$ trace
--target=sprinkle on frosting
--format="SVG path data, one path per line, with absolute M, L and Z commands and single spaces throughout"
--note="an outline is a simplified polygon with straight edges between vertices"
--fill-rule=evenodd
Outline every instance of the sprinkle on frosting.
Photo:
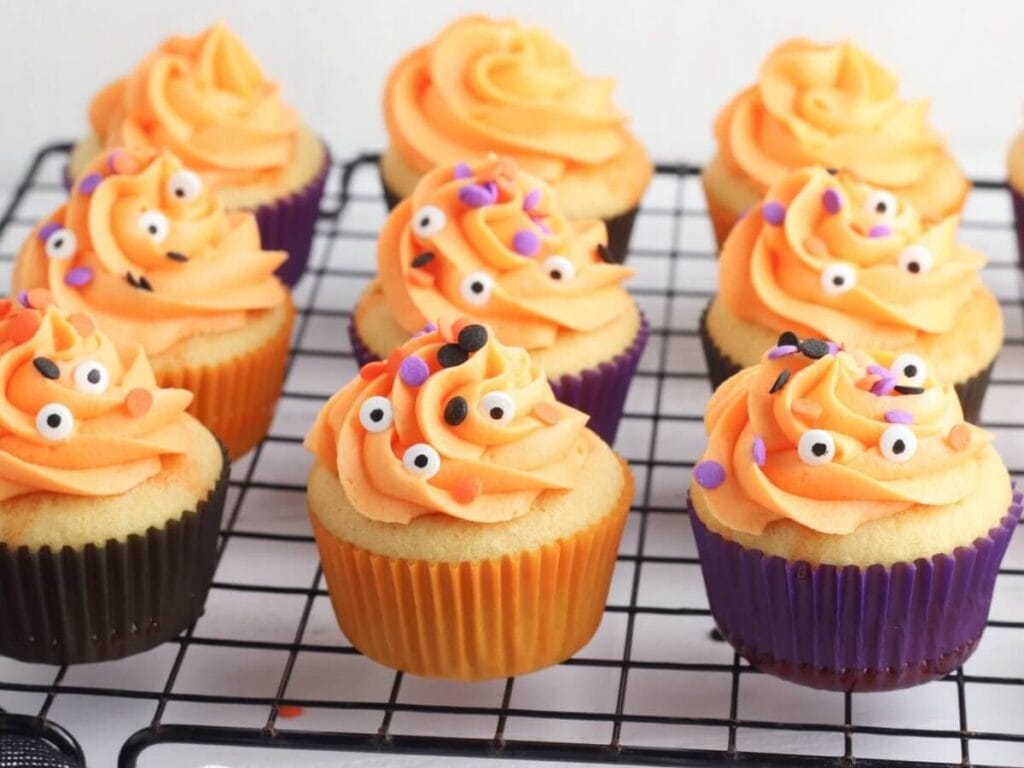
M 40 356 L 33 359 L 33 364 L 42 376 L 48 379 L 54 380 L 60 378 L 60 368 L 49 358 Z
M 769 394 L 774 394 L 782 390 L 788 381 L 791 375 L 791 370 L 787 368 L 780 371 L 773 383 L 769 391 Z
M 457 344 L 453 343 L 447 343 L 438 349 L 437 356 L 437 360 L 444 369 L 461 365 L 468 360 L 469 354 Z
M 763 204 L 761 210 L 764 221 L 773 226 L 780 226 L 784 223 L 786 216 L 786 208 L 782 203 L 775 201 L 768 201 Z
M 468 415 L 468 405 L 466 400 L 461 396 L 456 396 L 448 401 L 444 411 L 444 418 L 447 424 L 451 426 L 457 426 L 464 422 Z
M 767 460 L 767 451 L 764 440 L 760 435 L 754 437 L 752 444 L 752 453 L 755 464 L 759 467 L 764 467 Z
M 834 187 L 829 187 L 822 193 L 822 203 L 826 211 L 831 215 L 838 213 L 842 208 L 842 199 L 838 191 Z
M 953 425 L 947 436 L 947 440 L 949 444 L 955 451 L 962 452 L 967 450 L 970 446 L 972 438 L 972 430 L 968 424 L 964 423 Z
M 103 176 L 99 173 L 93 172 L 85 175 L 78 181 L 78 190 L 83 194 L 91 194 L 103 179 Z
M 884 417 L 886 422 L 898 424 L 912 424 L 914 420 L 913 414 L 907 411 L 898 409 L 893 409 L 885 412 Z
M 768 355 L 771 359 L 775 359 L 800 352 L 798 346 L 786 344 L 788 345 L 779 345 L 769 350 Z
M 718 461 L 700 461 L 694 468 L 694 478 L 701 487 L 708 489 L 714 489 L 719 487 L 725 482 L 726 473 L 724 468 Z
M 417 387 L 422 385 L 426 381 L 429 376 L 429 368 L 424 360 L 415 356 L 408 356 L 402 362 L 399 368 L 399 376 L 405 384 L 411 387 Z

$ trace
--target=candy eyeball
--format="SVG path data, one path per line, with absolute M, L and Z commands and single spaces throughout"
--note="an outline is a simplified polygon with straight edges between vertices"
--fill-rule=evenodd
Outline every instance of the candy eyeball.
M 75 368 L 73 376 L 75 388 L 80 392 L 87 394 L 101 395 L 105 393 L 109 386 L 109 372 L 103 364 L 95 361 L 85 361 Z
M 486 304 L 490 299 L 494 288 L 495 282 L 492 276 L 485 272 L 470 272 L 460 283 L 460 294 L 467 303 L 474 306 L 481 306 Z
M 900 354 L 893 362 L 889 370 L 903 383 L 913 386 L 922 386 L 927 378 L 928 373 L 926 364 L 922 358 L 913 354 Z
M 841 295 L 853 289 L 856 285 L 857 277 L 855 268 L 851 264 L 844 262 L 835 262 L 825 267 L 820 278 L 822 290 L 829 295 Z
M 65 405 L 58 403 L 51 403 L 43 406 L 36 415 L 36 428 L 40 435 L 47 440 L 57 442 L 66 440 L 70 437 L 74 427 L 74 418 L 71 412 Z
M 503 425 L 510 423 L 515 418 L 516 408 L 515 403 L 511 396 L 501 391 L 492 391 L 482 397 L 479 406 L 481 414 L 487 419 L 495 423 Z
M 389 400 L 382 396 L 371 396 L 361 406 L 359 412 L 360 423 L 368 432 L 375 433 L 381 432 L 389 428 L 393 422 L 393 408 Z
M 48 258 L 52 260 L 67 260 L 73 258 L 77 252 L 77 238 L 73 231 L 65 228 L 58 228 L 51 233 L 46 239 L 44 245 L 44 250 Z
M 438 234 L 445 226 L 448 220 L 445 214 L 438 206 L 427 205 L 415 211 L 412 220 L 412 230 L 414 235 L 421 239 L 426 239 Z
M 898 255 L 898 265 L 901 270 L 909 274 L 916 275 L 925 274 L 929 272 L 933 265 L 934 261 L 929 249 L 923 245 L 915 244 L 907 247 Z
M 412 475 L 425 479 L 429 479 L 436 475 L 440 468 L 441 460 L 437 451 L 427 443 L 417 443 L 409 447 L 404 453 L 402 460 L 404 468 Z
M 182 169 L 171 175 L 166 186 L 168 195 L 173 199 L 180 202 L 190 202 L 198 198 L 202 190 L 202 182 L 197 173 L 187 169 Z
M 167 237 L 170 231 L 170 223 L 166 216 L 162 213 L 156 210 L 152 210 L 141 213 L 137 220 L 137 224 L 140 230 L 147 235 L 154 244 L 162 243 Z
M 885 429 L 880 439 L 879 448 L 884 458 L 890 462 L 901 463 L 905 462 L 912 458 L 916 452 L 918 444 L 916 435 L 909 426 L 901 424 L 895 424 Z
M 893 194 L 884 190 L 875 190 L 866 197 L 863 204 L 864 213 L 873 218 L 887 221 L 891 221 L 896 215 L 898 207 L 898 202 Z
M 797 445 L 799 458 L 806 464 L 814 466 L 828 464 L 834 459 L 836 451 L 834 439 L 829 431 L 818 429 L 805 431 L 801 436 Z
M 563 256 L 558 255 L 554 255 L 547 258 L 543 264 L 543 269 L 552 280 L 565 283 L 570 282 L 575 279 L 576 273 L 575 267 L 572 262 Z

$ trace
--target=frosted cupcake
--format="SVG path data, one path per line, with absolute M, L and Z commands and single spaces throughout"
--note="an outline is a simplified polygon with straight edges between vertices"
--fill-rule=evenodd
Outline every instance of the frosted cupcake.
M 1016 136 L 1010 147 L 1007 159 L 1008 184 L 1012 199 L 1020 264 L 1024 267 L 1024 130 Z
M 882 386 L 899 359 L 891 353 L 829 352 L 821 356 L 777 346 L 760 363 L 734 376 L 714 393 L 704 416 L 709 445 L 693 472 L 690 513 L 712 614 L 723 636 L 759 669 L 811 687 L 850 691 L 897 689 L 940 678 L 962 664 L 977 646 L 986 623 L 999 566 L 1021 514 L 1020 495 L 1012 495 L 1010 478 L 987 433 L 965 422 L 953 389 L 926 375 L 912 391 Z M 799 342 L 809 349 L 825 341 L 802 338 Z
M 564 660 L 589 641 L 602 617 L 621 534 L 632 497 L 633 481 L 627 465 L 586 426 L 587 415 L 556 401 L 541 371 L 524 350 L 501 345 L 484 326 L 463 322 L 457 343 L 435 329 L 408 341 L 384 362 L 370 363 L 324 406 L 305 442 L 316 458 L 308 484 L 308 504 L 328 588 L 341 629 L 356 648 L 382 664 L 419 675 L 475 680 L 523 674 Z
M 626 127 L 627 117 L 612 103 L 613 80 L 586 76 L 576 66 L 568 50 L 543 29 L 511 20 L 499 21 L 481 16 L 468 16 L 451 23 L 430 42 L 402 58 L 390 73 L 384 95 L 384 114 L 391 142 L 381 161 L 381 176 L 390 207 L 413 193 L 422 177 L 436 166 L 450 166 L 462 161 L 476 164 L 493 151 L 513 158 L 527 171 L 544 179 L 557 193 L 567 216 L 574 219 L 603 219 L 608 227 L 610 252 L 620 261 L 625 258 L 638 204 L 654 170 L 646 152 Z
M 77 179 L 99 153 L 117 147 L 165 149 L 171 151 L 221 195 L 230 211 L 251 210 L 257 219 L 264 248 L 288 252 L 289 258 L 279 269 L 280 278 L 293 286 L 304 272 L 330 161 L 327 146 L 301 121 L 295 111 L 283 101 L 278 84 L 266 78 L 254 56 L 225 24 L 219 23 L 192 37 L 170 37 L 143 59 L 132 73 L 107 85 L 93 98 L 88 112 L 92 133 L 75 146 L 70 163 L 69 180 Z
M 255 219 L 250 212 L 226 212 L 224 202 L 173 154 L 148 150 L 115 150 L 98 157 L 75 182 L 68 203 L 40 222 L 28 237 L 18 255 L 12 279 L 14 291 L 48 288 L 60 306 L 71 311 L 89 313 L 117 344 L 142 344 L 161 385 L 185 388 L 195 394 L 189 411 L 218 435 L 234 459 L 256 445 L 266 434 L 282 387 L 294 310 L 287 288 L 273 275 L 287 254 L 262 249 Z
M 927 102 L 901 100 L 896 77 L 866 52 L 850 41 L 824 45 L 796 38 L 776 47 L 763 62 L 757 82 L 734 97 L 715 118 L 714 130 L 718 151 L 702 175 L 711 220 L 720 248 L 740 215 L 760 202 L 767 190 L 797 168 L 813 165 L 853 170 L 866 182 L 889 191 L 913 205 L 928 223 L 934 223 L 960 211 L 970 186 L 942 139 L 927 123 Z
M 715 386 L 741 368 L 755 364 L 784 331 L 793 330 L 800 336 L 825 337 L 852 348 L 889 350 L 906 360 L 905 370 L 888 386 L 917 386 L 927 370 L 922 358 L 929 361 L 932 376 L 942 383 L 955 385 L 968 420 L 978 420 L 989 376 L 1003 339 L 1003 317 L 998 301 L 982 283 L 980 272 L 985 260 L 981 254 L 957 242 L 958 217 L 952 216 L 930 225 L 909 202 L 863 182 L 847 173 L 830 174 L 822 168 L 805 168 L 789 175 L 770 189 L 766 199 L 736 226 L 725 243 L 719 264 L 719 291 L 702 320 L 702 336 L 712 382 Z
M 591 415 L 591 428 L 609 443 L 614 439 L 631 379 L 649 334 L 646 321 L 621 283 L 633 273 L 631 269 L 615 263 L 607 251 L 605 227 L 600 221 L 568 221 L 552 188 L 508 159 L 493 158 L 473 165 L 461 164 L 437 168 L 422 179 L 413 195 L 393 210 L 378 240 L 378 278 L 369 285 L 356 306 L 350 329 L 358 362 L 383 359 L 426 324 L 463 316 L 489 324 L 502 342 L 526 348 L 548 376 L 559 399 Z
M 159 388 L 144 351 L 137 345 L 117 349 L 86 314 L 59 312 L 46 291 L 36 290 L 22 298 L 27 307 L 0 302 L 0 594 L 0 654 L 26 661 L 53 664 L 97 662 L 142 652 L 177 635 L 200 616 L 213 574 L 227 478 L 227 460 L 213 435 L 185 412 L 192 396 L 185 390 Z

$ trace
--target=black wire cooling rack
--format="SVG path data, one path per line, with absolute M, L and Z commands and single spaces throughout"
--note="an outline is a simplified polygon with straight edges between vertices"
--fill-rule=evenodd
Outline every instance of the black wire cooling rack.
M 84 667 L 45 667 L 0 660 L 1 730 L 40 735 L 85 763 L 75 742 L 55 722 L 82 739 L 100 730 L 124 730 L 119 768 L 132 768 L 157 745 L 233 746 L 667 765 L 820 766 L 1024 765 L 1024 535 L 1018 535 L 1004 565 L 986 638 L 965 668 L 923 688 L 892 694 L 843 695 L 801 689 L 756 672 L 714 635 L 684 506 L 689 472 L 702 447 L 701 415 L 708 393 L 696 323 L 716 284 L 714 249 L 695 166 L 661 164 L 638 217 L 629 262 L 638 271 L 630 288 L 652 322 L 652 337 L 631 391 L 617 447 L 628 458 L 637 478 L 637 489 L 604 622 L 595 639 L 569 662 L 522 678 L 469 685 L 425 680 L 387 670 L 360 656 L 340 634 L 331 614 L 303 507 L 307 463 L 301 437 L 324 399 L 356 373 L 345 329 L 351 306 L 373 272 L 375 236 L 385 213 L 373 155 L 364 155 L 333 169 L 308 273 L 295 291 L 299 314 L 286 386 L 271 433 L 253 453 L 234 465 L 220 563 L 204 617 L 176 640 L 134 659 Z M 1024 471 L 1024 338 L 1009 201 L 1002 183 L 977 182 L 965 215 L 963 238 L 991 256 L 986 275 L 1007 315 L 1007 343 L 996 368 L 984 414 L 1017 480 Z M 45 147 L 35 156 L 0 220 L 0 273 L 9 273 L 12 256 L 35 221 L 61 203 L 68 144 Z M 92 766 L 114 760 L 89 752 Z

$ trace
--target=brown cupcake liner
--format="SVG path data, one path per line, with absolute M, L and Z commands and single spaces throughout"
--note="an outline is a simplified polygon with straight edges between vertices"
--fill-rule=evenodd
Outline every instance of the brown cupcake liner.
M 112 539 L 103 544 L 89 544 L 80 549 L 65 547 L 56 551 L 49 547 L 33 550 L 0 543 L 0 655 L 34 663 L 71 664 L 106 661 L 144 652 L 178 635 L 201 615 L 216 565 L 217 543 L 228 481 L 229 465 L 222 446 L 223 464 L 219 479 L 206 498 L 175 520 L 120 541 Z
M 724 381 L 740 371 L 744 367 L 729 358 L 711 339 L 706 324 L 708 308 L 704 309 L 700 319 L 699 330 L 712 390 L 717 389 Z M 971 378 L 954 384 L 954 388 L 961 404 L 965 420 L 975 424 L 979 423 L 984 398 L 995 363 L 994 359 L 987 367 Z

